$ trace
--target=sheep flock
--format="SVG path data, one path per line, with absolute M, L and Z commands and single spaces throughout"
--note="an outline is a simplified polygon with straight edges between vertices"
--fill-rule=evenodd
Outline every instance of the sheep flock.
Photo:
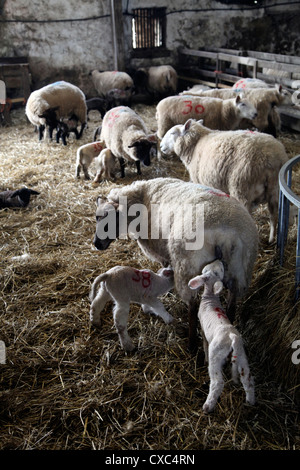
M 130 306 L 126 335 L 135 339 L 126 352 L 120 345 L 109 298 L 101 313 L 101 326 L 92 324 L 89 314 L 91 306 L 89 294 L 96 277 L 118 266 L 129 266 L 138 272 L 158 272 L 162 265 L 157 259 L 149 257 L 131 233 L 115 238 L 105 250 L 97 250 L 94 244 L 97 198 L 113 203 L 109 197 L 134 186 L 151 188 L 152 180 L 180 181 L 192 184 L 187 167 L 177 155 L 156 155 L 155 148 L 160 146 L 160 138 L 155 139 L 157 128 L 157 101 L 152 104 L 137 103 L 133 101 L 111 103 L 132 109 L 143 122 L 143 142 L 150 141 L 145 154 L 138 147 L 131 160 L 124 155 L 124 162 L 105 145 L 103 128 L 98 141 L 94 141 L 95 130 L 104 123 L 96 107 L 80 118 L 80 136 L 71 130 L 66 133 L 66 145 L 44 133 L 40 140 L 35 128 L 28 120 L 22 107 L 11 110 L 12 125 L 0 128 L 0 157 L 4 169 L 0 192 L 27 187 L 37 192 L 26 207 L 1 209 L 1 250 L 0 341 L 5 347 L 5 361 L 0 362 L 1 378 L 0 449 L 79 450 L 276 450 L 299 450 L 299 366 L 292 343 L 299 338 L 299 322 L 291 301 L 294 291 L 294 269 L 297 228 L 295 223 L 290 226 L 284 266 L 279 267 L 275 241 L 269 242 L 270 230 L 268 206 L 261 203 L 250 213 L 239 203 L 258 238 L 252 247 L 256 255 L 248 287 L 237 300 L 234 324 L 242 337 L 255 387 L 255 406 L 246 404 L 243 387 L 232 383 L 230 373 L 224 368 L 224 389 L 211 415 L 201 408 L 209 395 L 210 377 L 204 355 L 199 320 L 195 326 L 199 342 L 194 355 L 188 349 L 189 328 L 189 307 L 186 295 L 178 294 L 180 263 L 176 266 L 175 279 L 160 297 L 160 303 L 171 317 L 145 314 L 141 306 L 148 303 L 140 300 Z M 300 136 L 278 127 L 277 119 L 271 130 L 276 129 L 276 139 L 284 148 L 289 159 L 300 153 Z M 221 200 L 223 208 L 231 198 L 215 187 L 216 193 L 208 197 Z M 50 114 L 54 132 L 61 119 L 75 117 Z M 300 188 L 300 171 L 297 167 L 293 179 L 293 188 Z M 226 305 L 230 281 L 221 292 L 222 306 Z M 200 268 L 214 260 L 211 247 Z M 100 157 L 106 155 L 113 167 L 106 172 L 106 161 Z M 174 193 L 174 201 L 180 205 L 180 190 Z M 79 152 L 80 147 L 91 148 L 90 153 Z M 230 261 L 228 256 L 224 263 L 226 275 Z M 201 274 L 202 269 L 191 274 L 190 279 Z M 197 298 L 198 308 L 202 293 L 200 287 Z M 271 106 L 268 110 L 271 123 L 273 110 Z

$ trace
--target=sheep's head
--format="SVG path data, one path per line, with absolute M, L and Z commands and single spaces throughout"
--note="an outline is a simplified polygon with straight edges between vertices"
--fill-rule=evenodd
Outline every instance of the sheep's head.
M 93 242 L 95 247 L 99 250 L 106 250 L 109 246 L 119 235 L 119 204 L 112 202 L 108 201 L 100 196 L 97 199 L 96 222 L 96 231 Z
M 223 288 L 224 268 L 222 261 L 216 259 L 215 261 L 205 266 L 202 271 L 202 274 L 193 278 L 189 281 L 188 286 L 192 289 L 197 289 L 202 286 L 204 286 L 210 292 L 216 295 L 220 294 Z
M 238 109 L 241 117 L 247 119 L 252 120 L 256 118 L 257 116 L 257 110 L 249 101 L 242 98 L 242 95 L 238 95 L 235 99 L 235 105 Z
M 156 134 L 151 134 L 145 139 L 140 139 L 134 142 L 130 145 L 128 147 L 130 149 L 130 155 L 134 160 L 138 160 L 142 162 L 145 166 L 150 166 L 151 162 L 150 159 L 150 155 L 152 147 L 156 144 L 157 139 Z
M 58 107 L 53 107 L 55 108 L 50 108 L 45 110 L 39 117 L 45 119 L 46 125 L 54 129 L 55 128 L 56 128 L 59 121 L 58 120 L 56 111 L 60 108 Z
M 167 155 L 168 156 L 174 153 L 174 145 L 178 137 L 181 135 L 183 126 L 185 125 L 176 125 L 167 131 L 160 143 L 160 148 L 163 154 Z

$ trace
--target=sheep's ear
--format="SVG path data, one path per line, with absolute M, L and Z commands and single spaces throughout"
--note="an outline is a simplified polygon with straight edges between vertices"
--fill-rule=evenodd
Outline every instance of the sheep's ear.
M 241 100 L 240 94 L 239 96 L 238 94 L 235 100 L 235 103 L 238 104 Z
M 173 269 L 169 268 L 163 268 L 161 272 L 162 275 L 166 277 L 172 277 L 174 276 L 174 272 Z
M 205 120 L 201 119 L 197 121 L 198 124 L 203 125 L 204 125 L 204 121 Z
M 154 133 L 152 134 L 151 134 L 147 136 L 147 140 L 152 143 L 156 143 L 157 141 L 157 135 L 158 134 Z
M 217 281 L 214 283 L 213 290 L 215 295 L 219 295 L 221 292 L 223 288 L 223 283 L 221 281 Z
M 189 281 L 188 286 L 192 289 L 197 289 L 201 286 L 204 285 L 205 281 L 206 280 L 208 279 L 207 276 L 200 275 L 193 278 Z

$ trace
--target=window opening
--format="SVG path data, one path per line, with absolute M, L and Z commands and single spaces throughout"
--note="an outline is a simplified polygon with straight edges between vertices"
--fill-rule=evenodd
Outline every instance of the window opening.
M 165 47 L 165 30 L 166 8 L 142 8 L 140 9 L 133 9 L 132 30 L 132 41 L 133 49 L 148 49 Z

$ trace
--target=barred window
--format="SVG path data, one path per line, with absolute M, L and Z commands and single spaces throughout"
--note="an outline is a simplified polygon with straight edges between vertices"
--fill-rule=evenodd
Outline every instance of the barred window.
M 161 48 L 165 47 L 166 13 L 166 8 L 143 8 L 139 9 L 133 9 L 132 30 L 132 43 L 133 49 L 146 49 Z

